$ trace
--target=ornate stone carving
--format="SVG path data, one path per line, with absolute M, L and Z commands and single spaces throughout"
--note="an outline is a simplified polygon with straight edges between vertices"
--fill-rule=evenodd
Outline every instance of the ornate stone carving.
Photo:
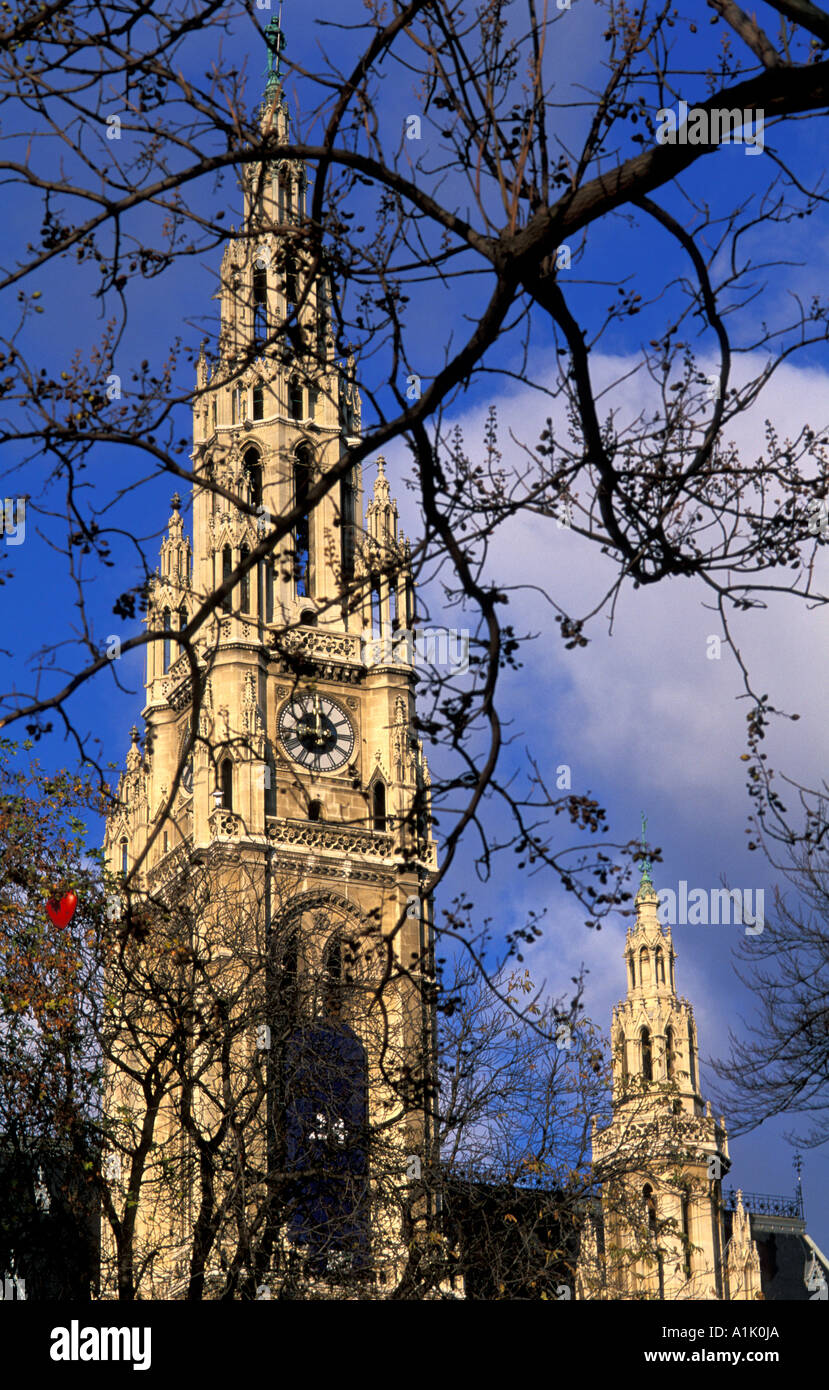
M 242 707 L 242 726 L 243 732 L 255 738 L 264 734 L 264 722 L 258 702 L 256 677 L 254 671 L 247 671 L 244 676 Z
M 220 808 L 211 813 L 208 819 L 212 839 L 225 838 L 237 838 L 240 833 L 241 825 L 240 818 L 227 810 Z
M 309 822 L 289 820 L 269 820 L 267 837 L 284 845 L 324 852 L 353 856 L 370 856 L 388 860 L 392 858 L 394 853 L 393 835 L 361 828 L 336 826 L 322 822 Z
M 320 658 L 360 664 L 360 644 L 357 636 L 349 634 L 337 634 L 318 629 L 290 630 L 285 632 L 272 634 L 272 644 L 289 655 L 303 655 L 315 660 Z
M 168 883 L 179 875 L 185 866 L 190 854 L 190 846 L 185 838 L 184 843 L 178 845 L 172 850 L 154 867 L 147 871 L 147 881 L 150 888 L 155 889 Z
M 211 679 L 208 677 L 205 683 L 204 695 L 199 716 L 199 731 L 202 738 L 206 739 L 210 737 L 213 725 L 213 700 Z
M 392 755 L 396 777 L 402 782 L 415 782 L 417 778 L 417 754 L 416 743 L 411 734 L 406 704 L 402 696 L 398 696 L 395 702 L 395 713 L 392 728 Z
M 296 894 L 281 920 L 289 920 L 307 913 L 317 914 L 324 927 L 329 926 L 332 915 L 338 915 L 376 935 L 377 929 L 373 921 L 365 916 L 354 903 L 350 902 L 333 889 L 314 888 L 302 893 Z
M 180 713 L 184 709 L 192 704 L 192 681 L 187 680 L 182 682 L 171 692 L 168 702 L 170 706 L 176 713 Z

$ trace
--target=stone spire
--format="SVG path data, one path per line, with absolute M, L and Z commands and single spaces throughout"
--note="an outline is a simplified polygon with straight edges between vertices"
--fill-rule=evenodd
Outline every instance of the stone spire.
M 368 534 L 382 553 L 396 546 L 398 538 L 398 513 L 397 502 L 391 496 L 389 483 L 385 473 L 385 459 L 380 455 L 377 460 L 377 475 L 374 482 L 373 497 L 367 508 Z
M 675 957 L 670 925 L 659 923 L 659 899 L 652 880 L 650 859 L 646 856 L 643 861 L 640 884 L 635 900 L 636 919 L 627 932 L 625 954 L 627 969 L 627 997 L 642 1002 L 676 1002 L 674 967 Z M 646 852 L 646 817 L 642 813 L 642 851 Z
M 703 1105 L 699 1089 L 698 1044 L 693 1010 L 689 1002 L 676 994 L 675 953 L 670 924 L 659 922 L 659 898 L 651 878 L 650 862 L 646 858 L 635 902 L 636 918 L 627 931 L 624 954 L 626 969 L 626 998 L 613 1009 L 614 1060 L 614 1103 L 624 1105 L 628 1096 L 637 1094 L 638 1081 L 631 1087 L 630 1078 L 656 1085 L 671 1083 L 679 1089 L 676 1100 L 684 1113 L 702 1115 Z M 646 820 L 642 817 L 642 842 L 644 851 Z M 654 1103 L 659 1109 L 664 1103 L 654 1092 Z
M 362 559 L 365 570 L 372 575 L 370 587 L 366 592 L 363 605 L 363 625 L 379 636 L 389 635 L 398 629 L 408 631 L 411 625 L 414 607 L 410 549 L 398 532 L 398 502 L 392 497 L 385 471 L 385 459 L 379 455 L 372 497 L 366 509 L 366 543 Z M 398 656 L 411 665 L 411 655 L 403 656 L 403 648 L 398 647 Z
M 162 581 L 167 580 L 175 591 L 189 589 L 191 574 L 191 545 L 184 533 L 183 519 L 181 515 L 181 496 L 176 492 L 170 501 L 172 510 L 168 523 L 167 535 L 160 546 L 160 560 Z
M 729 1301 L 757 1299 L 761 1287 L 759 1257 L 756 1245 L 751 1236 L 750 1219 L 744 1208 L 741 1190 L 738 1189 L 735 1208 L 732 1217 L 731 1237 L 726 1248 L 726 1268 Z

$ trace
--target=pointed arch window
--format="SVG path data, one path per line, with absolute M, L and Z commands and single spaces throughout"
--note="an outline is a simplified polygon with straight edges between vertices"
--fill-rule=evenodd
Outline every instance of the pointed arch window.
M 354 413 L 352 404 L 348 399 L 345 393 L 342 380 L 340 384 L 339 411 L 341 428 L 346 435 L 352 435 L 354 428 Z
M 240 607 L 242 613 L 250 613 L 250 570 L 244 573 L 240 582 Z M 248 546 L 244 544 L 240 551 L 240 562 L 245 563 L 249 558 L 250 552 Z
M 668 1024 L 665 1034 L 666 1060 L 666 1069 L 668 1079 L 673 1079 L 674 1073 L 675 1052 L 674 1035 L 673 1027 Z
M 379 576 L 372 578 L 370 594 L 371 602 L 371 618 L 372 634 L 378 638 L 382 638 L 382 618 L 381 585 Z
M 651 966 L 649 954 L 647 948 L 642 947 L 640 951 L 640 984 L 644 987 L 650 984 L 651 978 Z
M 372 806 L 373 828 L 376 832 L 385 832 L 387 827 L 386 802 L 386 788 L 384 782 L 378 778 L 374 785 L 372 799 Z
M 163 671 L 168 672 L 171 663 L 172 641 L 170 634 L 172 630 L 171 612 L 168 606 L 163 611 L 163 617 L 162 624 L 164 633 L 163 650 Z
M 631 955 L 629 963 L 630 973 L 631 987 L 635 988 L 636 984 L 635 973 L 635 959 L 633 955 Z
M 233 763 L 229 757 L 225 757 L 222 761 L 220 769 L 220 784 L 222 799 L 222 810 L 233 811 Z
M 265 594 L 265 622 L 269 624 L 273 622 L 274 604 L 274 572 L 272 563 L 269 559 L 264 562 Z
M 692 1254 L 690 1232 L 690 1200 L 687 1190 L 683 1190 L 680 1197 L 681 1205 L 681 1218 L 684 1250 L 683 1254 L 684 1272 L 686 1279 L 690 1278 L 692 1271 Z
M 325 278 L 321 277 L 318 282 L 317 292 L 316 337 L 317 357 L 323 361 L 327 358 L 328 325 L 329 321 L 328 288 Z
M 278 188 L 278 214 L 280 223 L 291 223 L 294 219 L 294 198 L 293 181 L 290 175 L 286 173 L 279 179 Z
M 233 569 L 233 560 L 231 547 L 225 546 L 222 552 L 222 583 L 224 584 L 231 576 Z M 222 602 L 222 611 L 226 613 L 231 613 L 231 593 L 229 590 Z
M 354 483 L 353 469 L 340 480 L 340 519 L 341 529 L 340 542 L 342 575 L 347 584 L 354 578 L 354 529 L 356 517 L 356 491 Z
M 336 931 L 327 944 L 323 960 L 322 1004 L 324 1013 L 333 1018 L 339 1018 L 343 1009 L 344 962 L 342 937 Z
M 258 383 L 253 387 L 252 394 L 252 416 L 254 421 L 261 421 L 264 417 L 264 389 L 262 383 Z
M 120 841 L 121 857 L 121 874 L 126 877 L 128 870 L 128 841 L 126 836 L 123 836 Z
M 653 1059 L 651 1033 L 647 1027 L 643 1027 L 640 1034 L 642 1067 L 642 1075 L 646 1082 L 651 1082 L 653 1079 Z
M 655 1238 L 657 1230 L 657 1205 L 651 1184 L 646 1183 L 643 1187 L 643 1200 L 645 1208 L 649 1234 Z
M 268 743 L 266 750 L 264 798 L 264 810 L 266 816 L 276 816 L 276 771 L 272 746 Z
M 302 386 L 297 375 L 293 374 L 290 379 L 289 384 L 289 415 L 291 419 L 298 421 L 303 418 L 303 393 Z
M 295 577 L 297 597 L 311 597 L 312 549 L 312 539 L 311 516 L 307 500 L 311 485 L 311 462 L 310 453 L 305 446 L 301 446 L 296 450 L 294 470 L 294 491 L 295 505 L 299 510 L 295 528 Z
M 248 485 L 250 505 L 257 508 L 262 505 L 263 496 L 262 481 L 262 468 L 259 454 L 255 448 L 249 448 L 245 453 L 243 463 Z
M 263 260 L 258 259 L 253 269 L 253 323 L 254 341 L 259 344 L 267 337 L 267 270 Z
M 691 1089 L 695 1092 L 697 1085 L 694 1046 L 693 1027 L 689 1020 L 688 1026 L 689 1074 Z
M 657 948 L 656 955 L 656 977 L 657 983 L 665 983 L 664 956 L 661 948 Z
M 297 270 L 295 257 L 291 252 L 287 252 L 285 260 L 285 294 L 288 308 L 296 306 L 297 300 Z
M 417 838 L 422 841 L 426 839 L 429 833 L 430 819 L 426 813 L 426 800 L 422 780 L 419 778 L 412 806 L 414 812 Z
M 274 1014 L 273 1019 L 277 1036 L 284 1040 L 296 1026 L 299 1014 L 299 942 L 297 930 L 293 928 L 282 930 L 276 929 L 273 942 L 273 1006 Z

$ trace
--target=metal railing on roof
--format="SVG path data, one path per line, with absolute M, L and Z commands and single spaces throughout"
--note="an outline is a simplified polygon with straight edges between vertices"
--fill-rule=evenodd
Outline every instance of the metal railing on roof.
M 794 1196 L 787 1196 L 742 1192 L 742 1200 L 745 1211 L 759 1215 L 768 1215 L 805 1219 L 802 1191 L 798 1191 Z M 725 1207 L 732 1210 L 736 1208 L 737 1198 L 737 1191 L 732 1189 L 722 1197 Z

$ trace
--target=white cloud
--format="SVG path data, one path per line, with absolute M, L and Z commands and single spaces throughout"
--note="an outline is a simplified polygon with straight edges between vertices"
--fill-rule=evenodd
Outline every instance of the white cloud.
M 707 637 L 719 631 L 717 615 L 704 606 L 712 596 L 703 584 L 677 580 L 634 591 L 628 586 L 616 606 L 612 634 L 602 619 L 591 626 L 589 647 L 566 652 L 554 620 L 555 610 L 534 589 L 512 594 L 504 619 L 540 636 L 524 646 L 522 671 L 502 673 L 501 714 L 516 734 L 517 764 L 529 745 L 554 785 L 555 766 L 564 760 L 573 766 L 573 790 L 593 790 L 607 806 L 614 836 L 623 842 L 637 834 L 639 807 L 649 809 L 651 839 L 663 847 L 665 862 L 654 871 L 660 883 L 671 886 L 681 878 L 708 888 L 718 886 L 723 873 L 739 887 L 767 883 L 771 875 L 765 859 L 747 854 L 744 830 L 749 807 L 743 762 L 746 702 L 738 669 L 725 648 L 719 661 L 706 659 Z M 732 622 L 740 648 L 761 692 L 768 692 L 773 703 L 803 716 L 798 723 L 778 723 L 767 741 L 771 764 L 809 779 L 829 764 L 829 736 L 824 693 L 829 686 L 829 650 L 825 613 L 790 597 L 770 598 L 767 611 L 737 616 Z M 613 1004 L 624 994 L 623 946 L 626 923 L 618 916 L 599 932 L 585 930 L 583 911 L 549 874 L 528 878 L 503 861 L 492 890 L 474 889 L 482 906 L 497 898 L 496 920 L 506 932 L 523 923 L 530 909 L 549 907 L 543 940 L 524 953 L 534 978 L 556 995 L 566 990 L 583 961 L 588 970 L 585 1002 L 588 1014 L 606 1030 Z M 574 617 L 594 604 L 613 578 L 613 564 L 588 543 L 549 520 L 523 513 L 506 526 L 491 548 L 487 573 L 502 586 L 534 585 L 547 590 Z M 737 929 L 676 928 L 679 991 L 695 1005 L 704 1056 L 726 1052 L 729 1026 L 739 1031 L 739 1014 L 751 1014 L 752 1000 L 733 974 L 730 952 L 737 943 Z M 787 366 L 772 380 L 759 406 L 731 429 L 744 458 L 754 458 L 764 446 L 764 418 L 773 418 L 781 435 L 796 436 L 808 414 L 817 428 L 813 403 L 829 400 L 828 375 Z M 497 401 L 503 453 L 509 427 L 530 443 L 537 438 L 550 407 L 534 393 L 524 389 Z M 477 408 L 461 420 L 469 445 L 481 438 L 485 411 Z M 595 364 L 601 381 L 630 364 L 620 361 Z M 642 407 L 645 395 L 633 384 L 626 402 L 632 414 Z M 558 843 L 572 843 L 576 832 L 559 822 L 554 827 Z

